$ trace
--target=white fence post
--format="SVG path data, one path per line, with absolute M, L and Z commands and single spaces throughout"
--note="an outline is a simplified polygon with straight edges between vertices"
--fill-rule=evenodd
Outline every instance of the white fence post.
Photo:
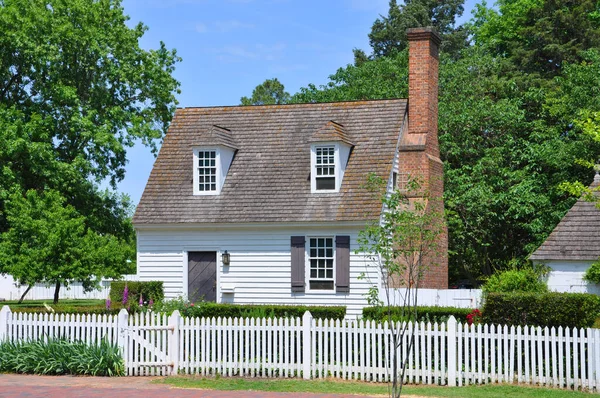
M 179 311 L 175 310 L 168 319 L 168 324 L 170 328 L 170 340 L 168 346 L 168 350 L 169 360 L 172 364 L 171 375 L 176 375 L 179 370 L 179 351 L 180 347 L 179 330 L 179 326 L 181 317 Z
M 456 386 L 456 380 L 457 360 L 456 356 L 457 344 L 457 322 L 454 316 L 450 316 L 447 322 L 447 346 L 448 358 L 447 362 L 448 370 L 448 386 Z
M 121 309 L 118 314 L 117 321 L 117 330 L 118 336 L 117 340 L 118 346 L 121 350 L 125 365 L 126 370 L 128 366 L 128 332 L 129 324 L 128 320 L 129 316 L 126 309 Z
M 8 336 L 7 334 L 8 328 L 8 321 L 9 315 L 11 311 L 9 307 L 10 306 L 4 305 L 0 311 L 0 342 L 4 341 Z
M 303 378 L 307 380 L 311 378 L 311 349 L 312 345 L 311 338 L 312 316 L 310 312 L 306 311 L 302 319 L 303 343 L 303 356 L 302 360 Z

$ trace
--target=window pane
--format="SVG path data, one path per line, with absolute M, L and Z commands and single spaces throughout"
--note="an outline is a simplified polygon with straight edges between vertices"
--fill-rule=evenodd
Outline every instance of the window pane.
M 319 177 L 321 178 L 316 178 L 316 189 L 319 190 L 334 190 L 335 188 L 335 177 Z
M 334 286 L 334 282 L 332 281 L 310 281 L 309 283 L 311 291 L 312 290 L 333 290 Z
M 199 191 L 216 191 L 216 151 L 198 151 L 198 177 Z
M 333 250 L 334 239 L 322 237 L 323 238 L 309 238 L 309 265 L 310 263 L 309 282 L 310 288 L 316 290 L 332 290 L 334 287 L 334 271 L 333 267 L 334 263 L 334 248 Z

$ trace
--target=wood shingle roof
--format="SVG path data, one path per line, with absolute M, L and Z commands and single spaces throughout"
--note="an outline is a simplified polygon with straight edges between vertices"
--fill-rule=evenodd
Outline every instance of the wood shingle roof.
M 178 109 L 166 136 L 133 219 L 134 224 L 282 222 L 320 222 L 377 220 L 381 211 L 381 202 L 364 188 L 369 173 L 373 172 L 387 180 L 390 174 L 397 143 L 404 121 L 407 103 L 405 99 L 311 104 L 193 108 Z M 354 144 L 347 166 L 339 193 L 311 193 L 310 176 L 310 143 L 315 135 L 327 135 Z M 193 146 L 210 145 L 214 138 L 237 149 L 220 194 L 212 196 L 193 195 Z
M 597 260 L 600 256 L 600 211 L 594 203 L 585 200 L 580 198 L 564 217 L 546 240 L 530 257 L 531 260 L 545 261 L 546 260 L 557 260 L 578 261 Z M 596 174 L 594 181 L 591 186 L 592 188 L 600 186 L 600 175 Z M 598 195 L 598 191 L 594 194 Z

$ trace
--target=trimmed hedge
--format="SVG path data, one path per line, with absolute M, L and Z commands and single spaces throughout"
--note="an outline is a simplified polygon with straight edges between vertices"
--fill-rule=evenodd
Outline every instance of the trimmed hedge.
M 306 311 L 310 311 L 314 318 L 323 319 L 344 319 L 346 312 L 346 306 L 304 306 L 282 305 L 250 305 L 202 302 L 192 305 L 193 304 L 186 305 L 182 308 L 177 308 L 184 317 L 210 317 L 233 318 L 238 317 L 260 318 L 264 317 L 277 318 L 282 317 L 287 318 L 302 317 Z
M 560 326 L 567 327 L 592 327 L 596 319 L 600 314 L 600 297 L 592 294 L 582 293 L 562 293 L 553 292 L 540 294 L 530 293 L 490 293 L 486 296 L 483 311 L 483 322 L 492 324 L 529 326 L 556 327 Z
M 90 315 L 94 314 L 101 315 L 107 314 L 108 315 L 114 315 L 118 314 L 122 307 L 121 305 L 115 306 L 111 305 L 111 309 L 106 309 L 105 305 L 101 306 L 70 306 L 50 305 L 54 309 L 54 313 L 61 314 L 79 314 Z M 11 311 L 17 313 L 50 313 L 45 307 L 37 307 L 21 307 L 11 308 Z
M 121 303 L 123 300 L 123 294 L 126 284 L 128 288 L 128 297 L 130 301 L 138 302 L 141 294 L 146 302 L 150 300 L 157 302 L 162 301 L 164 297 L 163 281 L 113 281 L 111 284 L 109 297 L 113 303 Z
M 445 322 L 450 316 L 454 316 L 459 322 L 466 322 L 466 316 L 474 310 L 467 308 L 424 306 L 419 306 L 417 309 L 417 320 L 420 321 Z M 385 321 L 388 320 L 388 308 L 384 306 L 377 306 L 375 307 L 367 307 L 363 308 L 363 318 L 367 320 Z M 391 307 L 391 316 L 393 321 L 401 321 L 409 319 L 401 316 L 402 307 Z

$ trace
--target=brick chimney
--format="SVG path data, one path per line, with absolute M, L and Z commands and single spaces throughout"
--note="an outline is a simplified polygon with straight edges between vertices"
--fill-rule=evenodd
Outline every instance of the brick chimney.
M 407 29 L 409 45 L 409 85 L 408 108 L 408 129 L 404 133 L 400 143 L 400 172 L 405 176 L 409 175 L 413 178 L 418 178 L 424 191 L 429 195 L 428 208 L 443 214 L 443 164 L 440 159 L 438 139 L 438 78 L 440 37 L 433 28 L 429 27 Z M 444 231 L 438 243 L 438 253 L 431 261 L 435 266 L 425 273 L 421 288 L 448 288 L 447 230 L 444 226 Z M 418 193 L 413 197 L 417 198 L 422 195 Z

